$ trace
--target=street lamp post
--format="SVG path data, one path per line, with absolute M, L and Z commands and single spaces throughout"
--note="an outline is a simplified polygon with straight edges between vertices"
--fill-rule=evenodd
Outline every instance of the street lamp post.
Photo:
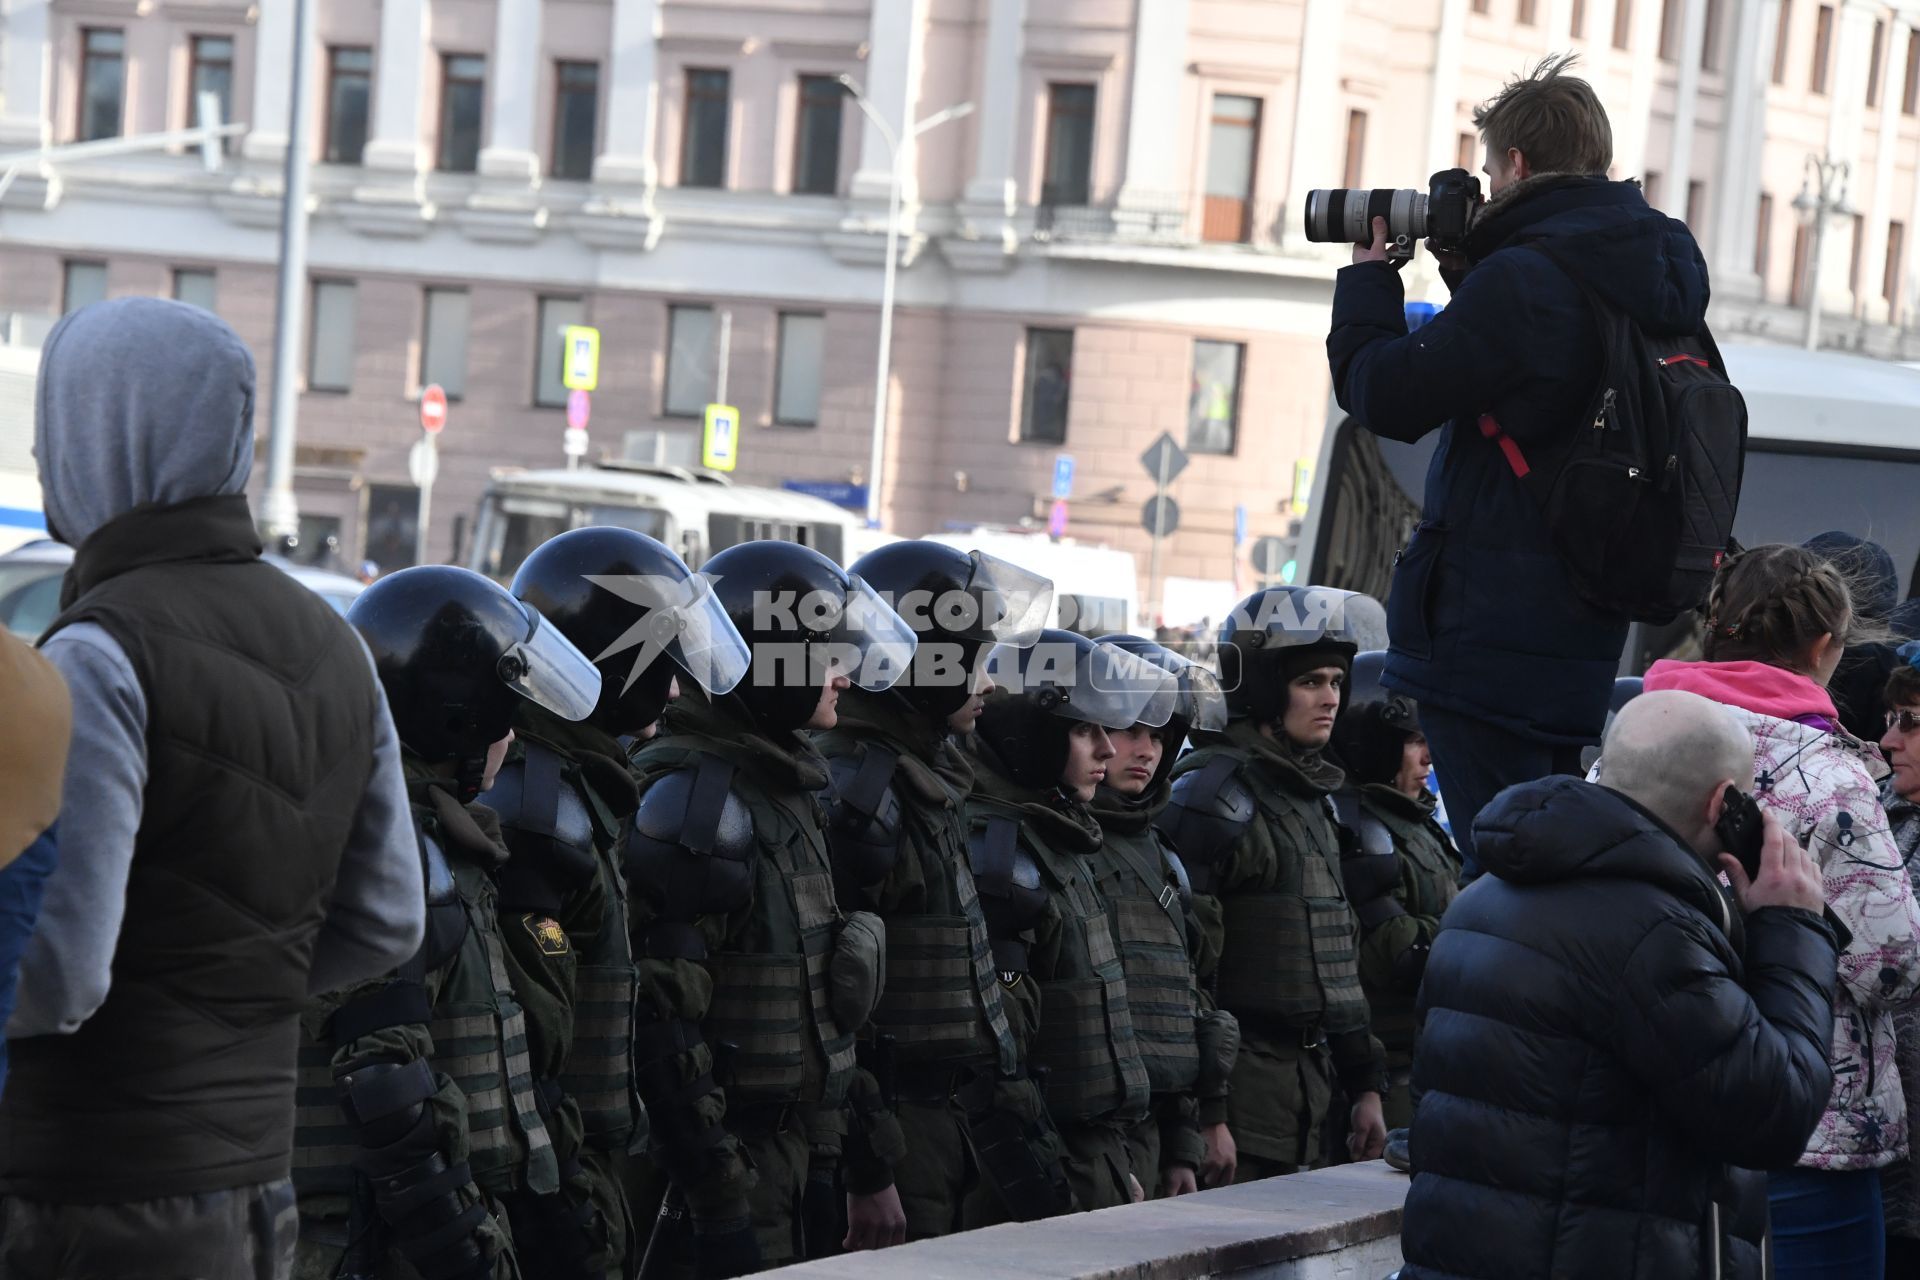
M 836 79 L 888 145 L 890 178 L 879 344 L 875 381 L 874 411 L 869 451 L 866 518 L 869 528 L 879 528 L 881 484 L 890 383 L 890 356 L 897 262 L 897 250 L 903 174 L 902 156 L 903 144 L 911 161 L 914 142 L 923 134 L 943 124 L 963 117 L 975 110 L 972 103 L 963 103 L 944 109 L 912 126 L 904 138 L 897 134 L 864 95 L 859 85 L 845 73 Z
M 1811 225 L 1813 232 L 1806 277 L 1807 305 L 1804 345 L 1807 350 L 1818 349 L 1820 318 L 1820 283 L 1825 227 L 1830 216 L 1852 214 L 1847 197 L 1849 163 L 1826 156 L 1808 154 L 1802 188 L 1791 204 L 1805 224 Z
M 307 91 L 313 66 L 312 0 L 294 0 L 294 41 L 280 239 L 271 414 L 263 504 L 263 525 L 275 537 L 292 537 L 298 534 L 298 506 L 292 485 L 299 393 L 297 382 L 304 317 L 308 233 L 309 123 L 311 105 Z

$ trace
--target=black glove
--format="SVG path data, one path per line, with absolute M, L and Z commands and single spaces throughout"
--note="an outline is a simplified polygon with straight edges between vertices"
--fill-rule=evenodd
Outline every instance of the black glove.
M 811 1260 L 840 1254 L 848 1229 L 845 1213 L 845 1197 L 831 1171 L 815 1170 L 809 1173 L 803 1192 L 802 1207 L 803 1238 L 805 1243 L 805 1258 Z
M 701 1280 L 725 1280 L 754 1273 L 763 1267 L 755 1234 L 750 1225 L 730 1231 L 712 1234 L 695 1233 L 693 1237 L 696 1276 Z

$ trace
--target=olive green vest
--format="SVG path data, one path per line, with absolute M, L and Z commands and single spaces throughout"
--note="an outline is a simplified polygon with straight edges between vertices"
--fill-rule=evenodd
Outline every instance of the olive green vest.
M 1240 840 L 1230 881 L 1217 885 L 1226 939 L 1217 976 L 1217 1002 L 1251 1029 L 1273 1024 L 1336 1035 L 1366 1028 L 1369 1014 L 1358 973 L 1357 926 L 1339 871 L 1340 843 L 1328 796 L 1341 782 L 1336 769 L 1328 780 L 1311 781 L 1298 762 L 1245 721 L 1235 721 L 1224 734 L 1203 734 L 1207 741 L 1176 764 L 1174 777 L 1206 767 L 1223 754 L 1235 760 L 1234 775 L 1256 799 L 1258 814 Z
M 1200 1061 L 1195 1032 L 1199 1008 L 1197 983 L 1187 947 L 1183 904 L 1158 833 L 1149 825 L 1151 806 L 1125 807 L 1119 797 L 1103 790 L 1093 809 L 1104 833 L 1101 848 L 1091 859 L 1098 889 L 1107 902 L 1126 978 L 1129 1009 L 1138 1048 L 1153 1093 L 1189 1093 L 1198 1081 Z
M 989 823 L 1015 823 L 1020 843 L 1033 854 L 1059 915 L 1060 931 L 1056 956 L 1045 970 L 1037 964 L 1029 977 L 1039 985 L 1040 1022 L 1028 1054 L 1028 1068 L 1041 1074 L 1047 1107 L 1058 1123 L 1138 1119 L 1147 1109 L 1149 1086 L 1132 1025 L 1125 971 L 1111 930 L 1107 905 L 1095 888 L 1089 857 L 1098 847 L 1098 833 L 1039 802 L 1018 800 L 977 790 L 966 805 L 970 831 L 990 840 Z M 982 781 L 989 790 L 1003 790 L 1008 784 L 997 776 Z M 1078 832 L 1077 848 L 1065 850 Z
M 1373 784 L 1360 788 L 1360 804 L 1390 832 L 1399 864 L 1399 882 L 1394 896 L 1409 915 L 1439 920 L 1459 892 L 1460 863 L 1428 808 L 1388 786 Z M 1366 995 L 1371 1011 L 1371 1029 L 1387 1051 L 1389 1067 L 1400 1069 L 1411 1065 L 1417 1022 L 1417 1001 L 1413 994 L 1366 985 Z
M 886 986 L 872 1022 L 894 1038 L 898 1062 L 913 1065 L 972 1065 L 995 1061 L 1004 1076 L 1018 1071 L 1018 1053 L 1004 1012 L 986 924 L 966 850 L 965 792 L 954 784 L 971 776 L 953 747 L 935 739 L 917 751 L 902 732 L 888 732 L 897 717 L 874 695 L 842 694 L 840 727 L 817 736 L 816 743 L 828 758 L 859 755 L 863 743 L 879 745 L 898 754 L 892 790 L 899 801 L 903 826 L 900 853 L 903 866 L 889 881 L 912 880 L 916 891 L 903 900 L 883 885 L 874 905 L 886 924 Z
M 706 965 L 715 987 L 702 1031 L 709 1044 L 731 1043 L 737 1047 L 725 1087 L 733 1103 L 819 1103 L 835 1107 L 845 1100 L 855 1064 L 853 1030 L 840 1027 L 830 1008 L 827 967 L 842 918 L 835 897 L 817 789 L 826 779 L 819 761 L 797 735 L 789 752 L 760 735 L 750 723 L 708 705 L 696 709 L 685 696 L 674 709 L 672 734 L 643 747 L 633 761 L 643 790 L 660 774 L 695 766 L 703 754 L 733 763 L 731 794 L 748 808 L 758 849 L 751 915 L 711 953 Z

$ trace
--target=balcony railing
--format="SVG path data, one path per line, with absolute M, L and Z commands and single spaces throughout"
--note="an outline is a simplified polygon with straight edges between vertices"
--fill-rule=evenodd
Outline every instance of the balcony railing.
M 1127 193 L 1125 201 L 1113 200 L 1098 204 L 1073 201 L 1074 193 L 1044 189 L 1034 220 L 1034 239 L 1059 243 L 1075 241 L 1187 247 L 1206 245 L 1243 248 L 1271 252 L 1281 247 L 1286 206 L 1276 201 L 1257 201 L 1196 193 Z

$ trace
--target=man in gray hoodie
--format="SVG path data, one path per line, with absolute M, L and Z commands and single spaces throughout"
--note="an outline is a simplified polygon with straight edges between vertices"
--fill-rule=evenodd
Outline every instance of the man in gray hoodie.
M 0 1123 L 0 1277 L 193 1274 L 219 1280 L 286 1275 L 297 1225 L 291 1170 L 298 1014 L 309 996 L 394 969 L 418 949 L 424 926 L 424 885 L 391 721 L 363 645 L 325 603 L 264 562 L 244 490 L 253 455 L 254 362 L 234 331 L 210 313 L 175 302 L 128 298 L 82 308 L 57 324 L 45 345 L 38 389 L 35 447 L 50 531 L 77 548 L 57 619 L 42 647 L 72 689 L 73 731 L 64 789 L 59 854 L 8 1027 L 13 1065 Z

